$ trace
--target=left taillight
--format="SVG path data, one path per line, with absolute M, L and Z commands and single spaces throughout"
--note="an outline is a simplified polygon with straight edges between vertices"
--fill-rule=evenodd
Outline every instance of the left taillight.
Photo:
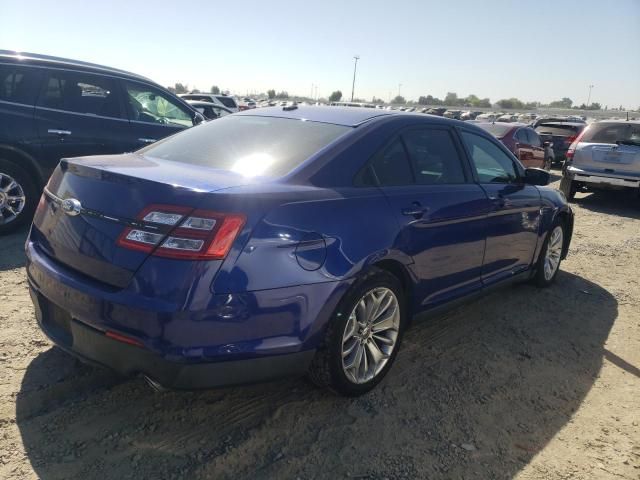
M 241 214 L 230 214 L 182 207 L 162 205 L 152 205 L 141 212 L 137 218 L 139 225 L 126 227 L 117 240 L 117 244 L 124 248 L 140 251 L 167 258 L 213 260 L 225 258 L 232 246 L 234 241 L 246 222 L 246 217 Z

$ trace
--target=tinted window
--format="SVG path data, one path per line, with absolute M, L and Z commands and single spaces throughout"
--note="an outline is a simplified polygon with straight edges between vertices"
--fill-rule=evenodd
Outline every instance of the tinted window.
M 542 143 L 539 136 L 538 136 L 536 132 L 531 129 L 527 129 L 526 132 L 528 139 L 529 144 L 535 147 L 541 147 Z
M 36 99 L 39 85 L 38 85 L 41 73 L 37 69 L 7 65 L 0 65 L 0 100 L 33 105 Z
M 501 123 L 478 123 L 477 126 L 497 137 L 501 138 L 507 134 L 513 127 L 509 125 Z
M 190 95 L 183 95 L 182 98 L 184 99 L 200 101 L 212 102 L 212 100 L 210 96 L 206 95 L 188 94 Z
M 232 171 L 248 176 L 281 176 L 289 172 L 318 151 L 349 130 L 350 127 L 306 121 L 269 117 L 228 115 L 228 116 L 187 130 L 157 143 L 142 150 L 145 155 L 185 163 Z
M 44 83 L 42 91 L 38 101 L 39 106 L 72 112 L 110 117 L 121 117 L 120 107 L 115 89 L 115 81 L 110 78 L 76 72 L 56 71 L 51 70 Z
M 523 144 L 529 144 L 529 140 L 525 129 L 520 129 L 516 132 L 515 137 L 517 141 Z
M 388 146 L 383 150 L 375 155 L 371 161 L 369 167 L 363 171 L 364 175 L 359 183 L 369 185 L 392 186 L 410 185 L 415 183 L 408 157 L 405 149 L 400 139 L 396 139 Z
M 515 165 L 509 156 L 500 148 L 491 141 L 479 135 L 463 131 L 462 137 L 471 157 L 473 165 L 481 183 L 512 183 L 517 181 L 518 177 Z
M 578 134 L 584 127 L 573 126 L 569 125 L 541 125 L 534 130 L 540 135 L 568 136 L 574 136 Z
M 222 96 L 217 96 L 216 98 L 225 106 L 228 108 L 237 108 L 237 105 L 234 99 L 230 97 Z
M 425 128 L 408 131 L 402 135 L 410 158 L 413 163 L 416 179 L 416 183 L 424 185 L 437 184 L 447 184 L 464 183 L 465 179 L 460 159 L 451 135 L 447 130 Z
M 580 142 L 595 143 L 608 143 L 613 144 L 619 141 L 623 141 L 640 142 L 640 124 L 634 123 L 619 122 L 617 123 L 594 123 L 587 128 Z
M 170 124 L 178 126 L 189 127 L 193 125 L 193 121 L 191 112 L 173 98 L 157 89 L 147 85 L 128 82 L 124 82 L 126 93 L 126 99 L 132 120 L 148 123 L 165 124 Z

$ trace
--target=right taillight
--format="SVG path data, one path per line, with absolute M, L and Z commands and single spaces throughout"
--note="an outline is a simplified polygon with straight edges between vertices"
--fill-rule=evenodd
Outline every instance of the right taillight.
M 571 137 L 568 138 L 567 141 L 572 140 L 572 142 L 568 149 L 566 153 L 566 159 L 568 160 L 572 160 L 576 150 L 577 146 L 580 142 L 586 131 L 588 127 L 587 127 L 581 131 L 577 136 Z
M 231 248 L 232 244 L 247 220 L 243 214 L 232 214 L 215 212 L 207 210 L 194 210 L 190 208 L 162 205 L 152 205 L 138 215 L 139 225 L 126 227 L 118 239 L 117 243 L 120 247 L 151 253 L 157 256 L 180 259 L 200 260 L 212 260 L 225 258 Z

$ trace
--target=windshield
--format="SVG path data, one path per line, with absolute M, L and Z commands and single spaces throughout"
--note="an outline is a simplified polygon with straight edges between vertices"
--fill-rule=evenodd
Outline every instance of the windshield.
M 496 137 L 501 138 L 505 136 L 513 127 L 507 124 L 493 123 L 478 123 L 477 126 L 490 133 Z
M 628 123 L 619 122 L 615 123 L 596 123 L 589 126 L 580 142 L 591 143 L 603 143 L 614 144 L 617 142 L 626 142 L 636 144 L 640 144 L 640 124 L 636 123 Z
M 563 136 L 565 137 L 577 135 L 581 129 L 581 127 L 574 126 L 568 125 L 543 125 L 545 124 L 539 126 L 535 129 L 538 134 L 543 135 Z
M 292 119 L 269 117 L 232 115 L 187 130 L 141 150 L 143 155 L 179 162 L 232 171 L 247 176 L 281 176 L 288 173 L 318 151 L 351 129 L 351 127 Z

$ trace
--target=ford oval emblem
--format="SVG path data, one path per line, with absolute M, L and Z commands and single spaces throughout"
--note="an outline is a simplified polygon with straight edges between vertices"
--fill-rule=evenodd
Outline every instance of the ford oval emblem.
M 65 214 L 72 216 L 76 216 L 80 214 L 82 209 L 81 202 L 76 199 L 70 198 L 62 201 L 61 207 Z

